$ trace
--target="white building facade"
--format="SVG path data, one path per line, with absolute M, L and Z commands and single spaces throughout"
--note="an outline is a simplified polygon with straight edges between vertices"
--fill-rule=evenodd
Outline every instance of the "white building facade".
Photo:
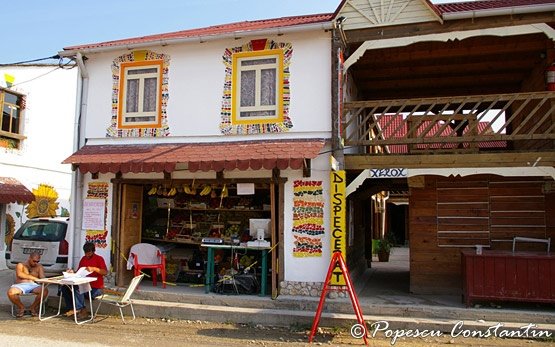
M 69 211 L 72 175 L 71 168 L 61 163 L 72 152 L 74 137 L 74 120 L 76 100 L 76 90 L 77 70 L 74 65 L 43 64 L 39 65 L 17 65 L 0 67 L 0 100 L 3 109 L 2 126 L 0 134 L 0 177 L 18 182 L 13 186 L 16 196 L 1 198 L 0 207 L 0 238 L 8 242 L 21 224 L 27 220 L 26 203 L 19 204 L 21 195 L 17 195 L 19 191 L 28 194 L 37 189 L 41 184 L 49 186 L 58 194 L 58 207 L 56 214 L 60 215 L 63 208 Z M 3 195 L 10 189 L 3 186 Z M 6 249 L 2 246 L 2 253 Z
M 195 253 L 206 251 L 201 245 L 202 238 L 215 237 L 231 243 L 235 237 L 246 241 L 250 219 L 270 219 L 270 226 L 266 238 L 273 247 L 268 256 L 270 290 L 274 297 L 290 283 L 323 282 L 330 259 L 329 190 L 330 185 L 331 87 L 331 13 L 242 23 L 66 48 L 59 54 L 76 59 L 81 72 L 80 88 L 79 129 L 75 153 L 64 161 L 75 167 L 73 211 L 77 217 L 72 219 L 74 263 L 80 258 L 80 246 L 86 241 L 92 241 L 115 273 L 117 283 L 126 283 L 132 273 L 125 266 L 131 245 L 142 242 L 154 243 L 167 251 L 168 269 L 179 281 L 179 273 L 188 271 Z M 225 260 L 230 254 L 220 254 Z

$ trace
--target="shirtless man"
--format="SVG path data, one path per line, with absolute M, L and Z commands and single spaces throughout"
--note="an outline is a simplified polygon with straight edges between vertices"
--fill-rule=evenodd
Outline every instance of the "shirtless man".
M 16 317 L 23 317 L 25 310 L 24 306 L 20 299 L 20 294 L 27 294 L 32 293 L 36 295 L 35 299 L 29 308 L 30 311 L 33 316 L 38 316 L 38 307 L 40 303 L 41 294 L 42 290 L 42 286 L 34 282 L 36 280 L 45 277 L 43 265 L 39 264 L 41 255 L 37 252 L 32 252 L 26 262 L 17 264 L 16 269 L 16 279 L 15 284 L 10 287 L 7 293 L 8 297 L 13 304 L 17 306 L 18 310 Z M 44 292 L 44 297 L 48 297 L 48 291 L 45 287 Z

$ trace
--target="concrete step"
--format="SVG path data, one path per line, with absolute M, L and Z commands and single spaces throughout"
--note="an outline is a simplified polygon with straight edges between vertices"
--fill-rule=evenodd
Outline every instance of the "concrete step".
M 507 303 L 497 307 L 475 307 L 469 308 L 463 307 L 447 306 L 431 304 L 427 305 L 416 303 L 403 303 L 403 297 L 396 301 L 394 296 L 387 299 L 398 304 L 384 304 L 383 300 L 363 298 L 359 300 L 363 314 L 376 316 L 410 317 L 423 319 L 456 320 L 468 320 L 472 321 L 485 320 L 503 322 L 520 322 L 550 323 L 555 322 L 555 312 L 547 305 L 531 310 L 529 306 L 524 309 L 511 308 Z M 199 305 L 210 305 L 220 307 L 234 307 L 309 312 L 313 315 L 316 311 L 320 298 L 310 297 L 287 296 L 283 295 L 274 300 L 267 297 L 248 295 L 193 294 L 182 294 L 159 291 L 139 291 L 133 297 L 147 301 L 194 304 Z M 323 313 L 345 314 L 349 315 L 354 313 L 350 298 L 325 299 Z
M 308 310 L 262 307 L 229 306 L 229 302 L 225 302 L 225 305 L 204 304 L 147 300 L 137 299 L 134 304 L 136 315 L 145 317 L 196 320 L 218 322 L 228 322 L 257 325 L 256 324 L 276 326 L 297 326 L 303 328 L 310 328 L 315 318 L 315 310 Z M 507 322 L 506 319 L 510 312 L 502 320 L 492 319 L 488 320 L 482 319 L 483 313 L 473 317 L 467 314 L 467 318 L 453 318 L 455 319 L 415 317 L 408 310 L 398 309 L 392 311 L 393 315 L 364 314 L 364 319 L 368 325 L 378 321 L 380 329 L 386 329 L 405 331 L 418 329 L 420 331 L 424 330 L 441 332 L 445 334 L 460 333 L 462 337 L 466 332 L 484 332 L 499 325 L 498 331 L 505 330 L 523 332 L 522 327 L 533 324 L 532 329 L 541 333 L 555 335 L 555 326 L 553 318 L 543 317 L 534 317 L 538 320 L 517 322 Z M 340 327 L 349 328 L 357 323 L 356 316 L 352 313 L 323 312 L 319 323 L 319 327 Z M 102 313 L 116 314 L 117 311 L 103 311 Z
M 311 325 L 317 309 L 319 298 L 310 297 L 280 296 L 274 300 L 269 298 L 250 295 L 226 295 L 201 293 L 197 294 L 182 294 L 160 291 L 140 291 L 136 293 L 136 310 L 139 315 L 185 319 L 274 325 Z M 367 322 L 386 321 L 395 329 L 408 329 L 423 328 L 448 332 L 460 321 L 464 321 L 464 325 L 474 329 L 480 329 L 500 323 L 516 328 L 532 323 L 540 326 L 544 329 L 555 332 L 555 313 L 547 307 L 540 310 L 483 307 L 475 308 L 414 304 L 386 304 L 365 298 L 360 301 L 361 309 Z M 325 299 L 320 326 L 343 326 L 357 323 L 353 307 L 349 298 Z M 395 300 L 390 296 L 387 300 Z

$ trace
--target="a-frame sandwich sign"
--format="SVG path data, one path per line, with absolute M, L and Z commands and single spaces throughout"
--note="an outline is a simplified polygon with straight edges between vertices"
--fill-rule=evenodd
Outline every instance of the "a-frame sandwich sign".
M 363 316 L 358 299 L 351 280 L 348 270 L 341 252 L 339 251 L 335 251 L 332 256 L 329 267 L 323 287 L 320 299 L 312 326 L 311 332 L 309 338 L 309 342 L 311 343 L 318 327 L 322 311 L 323 306 L 327 293 L 330 289 L 330 282 L 333 270 L 338 267 L 339 267 L 345 280 L 345 283 L 354 309 L 358 324 L 364 328 L 364 335 L 362 336 L 366 345 L 368 345 L 366 325 Z

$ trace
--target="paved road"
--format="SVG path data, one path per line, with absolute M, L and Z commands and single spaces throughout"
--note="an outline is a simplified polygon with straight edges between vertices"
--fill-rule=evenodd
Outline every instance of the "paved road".
M 27 345 L 47 347 L 54 347 L 65 346 L 69 347 L 86 346 L 94 347 L 99 346 L 105 346 L 107 345 L 95 343 L 91 343 L 83 344 L 85 343 L 67 342 L 61 342 L 57 339 L 38 338 L 26 336 L 16 336 L 5 334 L 0 333 L 0 341 L 2 341 L 2 346 L 9 347 L 18 347 Z

